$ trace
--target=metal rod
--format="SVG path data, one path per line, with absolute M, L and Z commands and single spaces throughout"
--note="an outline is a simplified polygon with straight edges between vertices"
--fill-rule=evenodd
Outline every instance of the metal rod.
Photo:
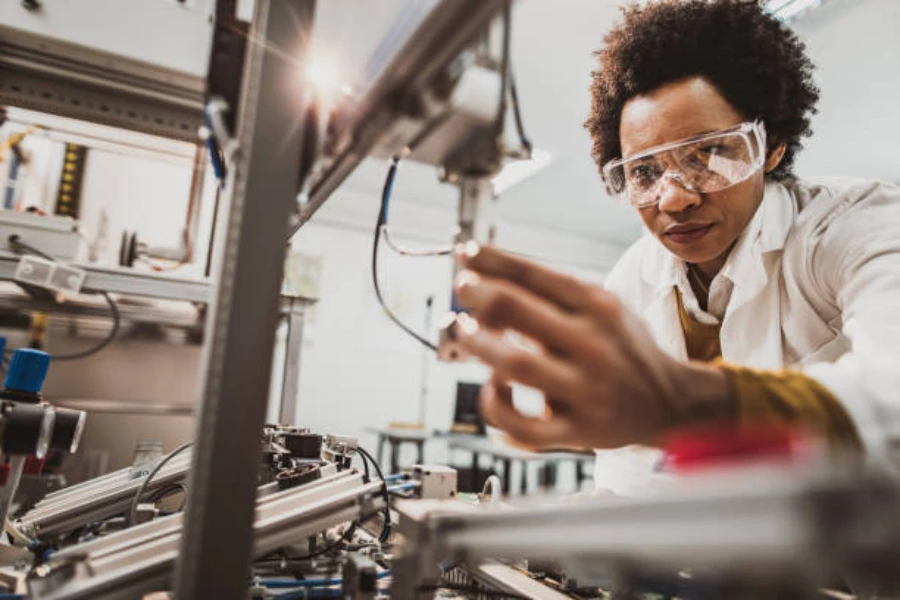
M 207 326 L 209 344 L 204 348 L 205 376 L 196 432 L 184 531 L 174 583 L 175 596 L 180 600 L 196 598 L 237 599 L 246 598 L 258 464 L 261 451 L 259 436 L 265 418 L 285 251 L 284 241 L 298 186 L 297 165 L 301 163 L 302 120 L 307 102 L 298 72 L 309 39 L 315 0 L 262 0 L 257 2 L 251 40 L 265 40 L 267 44 L 252 43 L 247 46 L 240 106 L 236 107 L 238 143 L 225 192 L 227 196 L 217 273 L 217 292 Z
M 300 365 L 303 341 L 303 333 L 306 309 L 305 301 L 301 299 L 293 299 L 287 311 L 286 319 L 287 327 L 282 384 L 278 417 L 280 424 L 289 425 L 295 424 L 296 416 L 296 408 L 299 392 L 299 385 Z

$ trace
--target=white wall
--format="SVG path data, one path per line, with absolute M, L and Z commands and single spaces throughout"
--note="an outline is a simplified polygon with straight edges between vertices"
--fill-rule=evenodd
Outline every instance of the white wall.
M 798 158 L 798 173 L 809 175 L 847 175 L 882 178 L 900 183 L 900 37 L 897 33 L 900 22 L 900 3 L 896 0 L 832 0 L 793 24 L 796 30 L 807 41 L 809 55 L 817 67 L 815 79 L 821 90 L 820 112 L 812 121 L 814 134 Z
M 382 427 L 393 421 L 418 422 L 423 355 L 427 357 L 429 373 L 425 422 L 428 428 L 447 428 L 451 423 L 457 381 L 484 381 L 488 375 L 478 364 L 443 364 L 386 318 L 379 307 L 373 289 L 370 270 L 372 235 L 378 204 L 378 195 L 345 190 L 338 193 L 294 239 L 295 250 L 323 257 L 320 300 L 309 319 L 303 354 L 297 410 L 298 422 L 322 431 L 356 435 L 372 446 L 375 437 L 363 433 L 367 426 Z M 425 333 L 425 298 L 435 296 L 432 323 L 426 337 L 436 341 L 438 322 L 449 306 L 452 264 L 450 257 L 428 258 L 400 257 L 383 245 L 379 256 L 381 288 L 395 314 L 417 331 Z M 544 231 L 515 222 L 500 221 L 497 238 L 502 247 L 525 253 L 583 278 L 599 282 L 617 255 L 620 248 L 573 236 Z M 422 247 L 449 244 L 455 222 L 454 207 L 399 200 L 392 206 L 392 231 L 407 244 Z M 533 409 L 536 401 L 533 395 L 523 401 Z M 276 365 L 276 379 L 282 376 Z

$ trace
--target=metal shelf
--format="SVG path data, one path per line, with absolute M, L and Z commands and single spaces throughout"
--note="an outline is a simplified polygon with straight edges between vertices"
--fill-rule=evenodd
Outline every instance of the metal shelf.
M 84 292 L 104 292 L 201 303 L 208 303 L 211 292 L 211 285 L 208 280 L 191 279 L 153 273 L 142 273 L 131 269 L 103 267 L 92 265 L 73 265 L 85 270 L 87 274 L 83 286 Z M 0 281 L 13 281 L 20 256 L 12 253 L 0 251 Z

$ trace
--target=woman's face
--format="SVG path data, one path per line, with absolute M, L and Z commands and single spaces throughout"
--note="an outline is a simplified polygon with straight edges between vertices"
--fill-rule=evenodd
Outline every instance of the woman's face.
M 748 179 L 726 189 L 711 193 L 700 193 L 689 191 L 671 179 L 663 180 L 658 204 L 637 210 L 645 225 L 668 250 L 683 260 L 714 272 L 720 268 L 733 245 L 754 214 L 763 197 L 764 175 L 762 169 Z M 732 107 L 710 82 L 701 77 L 694 77 L 662 86 L 649 93 L 632 98 L 624 105 L 620 123 L 620 136 L 623 156 L 627 157 L 640 151 L 693 136 L 733 127 L 747 120 Z M 776 166 L 782 152 L 773 152 L 764 170 L 770 170 Z

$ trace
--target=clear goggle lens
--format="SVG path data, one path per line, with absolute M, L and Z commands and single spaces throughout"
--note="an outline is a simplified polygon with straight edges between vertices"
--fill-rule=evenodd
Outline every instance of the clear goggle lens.
M 604 166 L 603 171 L 607 185 L 613 194 L 628 199 L 636 208 L 643 208 L 657 204 L 665 180 L 671 179 L 689 191 L 699 193 L 709 193 L 719 191 L 744 181 L 763 166 L 765 158 L 765 134 L 763 126 L 760 122 L 742 124 L 731 129 L 696 137 L 651 149 L 624 159 L 617 159 Z

